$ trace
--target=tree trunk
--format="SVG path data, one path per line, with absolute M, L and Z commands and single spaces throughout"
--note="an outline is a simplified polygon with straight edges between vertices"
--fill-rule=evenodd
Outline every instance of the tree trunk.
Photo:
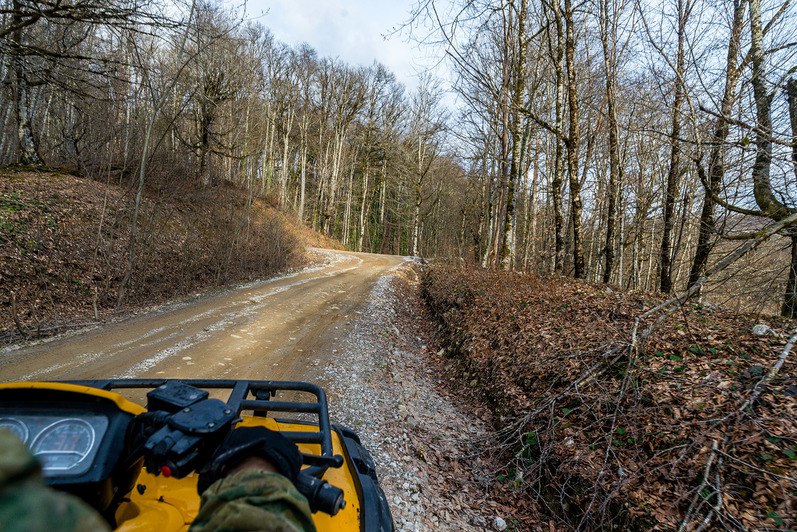
M 540 154 L 539 143 L 539 136 L 535 136 L 535 143 L 531 187 L 527 198 L 524 218 L 526 225 L 526 229 L 524 232 L 524 255 L 523 270 L 528 272 L 530 260 L 536 258 L 537 246 L 537 192 L 539 177 L 539 158 Z
M 515 188 L 520 179 L 523 169 L 524 147 L 525 133 L 521 133 L 521 108 L 525 91 L 527 43 L 525 31 L 528 0 L 520 0 L 520 8 L 517 21 L 515 39 L 517 47 L 517 57 L 515 61 L 514 84 L 510 111 L 512 115 L 511 126 L 512 147 L 507 190 L 506 213 L 504 221 L 502 261 L 502 267 L 506 270 L 512 269 L 515 265 L 516 255 L 516 244 L 515 240 L 516 228 L 516 197 Z
M 369 171 L 370 167 L 367 159 L 366 161 L 363 178 L 363 182 L 361 196 L 361 201 L 359 219 L 359 235 L 357 245 L 357 250 L 361 252 L 363 251 L 363 244 L 365 239 L 366 229 L 366 212 L 368 203 L 369 189 L 368 191 L 369 183 Z
M 791 242 L 791 256 L 788 281 L 783 304 L 781 310 L 781 316 L 791 319 L 797 317 L 797 235 L 793 231 L 790 236 Z
M 788 283 L 782 308 L 781 313 L 784 317 L 793 318 L 797 317 L 797 234 L 792 230 L 791 237 L 791 258 Z M 793 138 L 792 153 L 792 160 L 794 173 L 797 177 L 797 79 L 792 78 L 787 81 L 787 96 L 792 134 Z
M 203 105 L 202 117 L 200 124 L 200 140 L 199 153 L 200 165 L 199 172 L 202 186 L 207 187 L 212 184 L 211 174 L 208 162 L 210 135 L 210 130 L 212 122 L 212 118 L 208 109 Z
M 605 261 L 603 276 L 603 283 L 610 283 L 613 271 L 615 255 L 615 234 L 618 188 L 622 182 L 622 168 L 620 164 L 619 145 L 619 134 L 615 101 L 615 78 L 617 66 L 616 42 L 617 38 L 616 25 L 616 13 L 609 14 L 609 0 L 601 0 L 601 35 L 603 50 L 606 80 L 607 111 L 609 126 L 609 181 L 607 194 L 606 237 L 603 253 Z
M 386 203 L 387 199 L 386 192 L 386 185 L 387 163 L 386 159 L 383 163 L 381 176 L 380 199 L 380 213 L 379 217 L 380 221 L 380 226 L 384 227 L 385 221 Z
M 567 148 L 568 154 L 568 170 L 571 202 L 570 209 L 573 237 L 574 278 L 584 279 L 586 274 L 583 251 L 582 236 L 582 213 L 581 186 L 578 172 L 580 132 L 578 119 L 579 115 L 576 73 L 575 64 L 575 24 L 572 0 L 565 0 L 565 12 L 566 34 L 565 52 L 568 81 L 567 91 L 568 95 L 569 122 Z
M 300 222 L 304 222 L 305 199 L 306 193 L 306 177 L 307 155 L 307 149 L 306 138 L 302 148 L 300 178 L 300 191 L 298 212 L 297 217 Z
M 38 146 L 32 128 L 32 116 L 30 98 L 30 89 L 28 81 L 24 55 L 22 50 L 23 32 L 22 7 L 19 0 L 13 0 L 13 14 L 11 18 L 11 25 L 17 28 L 11 34 L 11 59 L 13 75 L 14 103 L 17 126 L 18 157 L 20 164 L 40 166 L 44 164 L 38 152 Z
M 737 66 L 741 35 L 744 23 L 745 0 L 734 0 L 734 15 L 728 49 L 726 65 L 726 81 L 720 108 L 720 116 L 717 117 L 711 142 L 711 152 L 709 158 L 708 184 L 710 189 L 705 191 L 701 211 L 698 240 L 688 282 L 689 287 L 697 282 L 705 271 L 713 245 L 712 240 L 716 234 L 715 203 L 713 198 L 719 194 L 725 171 L 724 159 L 725 151 L 725 143 L 730 130 L 726 117 L 731 116 L 736 87 L 741 70 Z
M 421 199 L 420 187 L 416 186 L 413 216 L 412 241 L 412 245 L 411 252 L 413 256 L 419 256 L 420 219 Z
M 326 234 L 332 236 L 334 232 L 337 214 L 337 198 L 339 175 L 341 169 L 345 131 L 338 131 L 335 135 L 335 144 L 332 156 L 332 168 L 328 185 L 328 191 L 327 204 L 324 215 L 324 225 L 323 229 Z
M 512 22 L 511 18 L 512 10 L 510 5 L 509 10 L 502 10 L 503 18 L 503 46 L 500 112 L 500 141 L 499 172 L 500 176 L 498 202 L 495 215 L 494 232 L 492 240 L 493 244 L 488 261 L 490 268 L 496 268 L 502 265 L 505 251 L 506 225 L 505 220 L 508 210 L 509 189 L 511 176 L 510 171 L 512 150 L 510 146 L 511 100 L 510 96 L 512 72 L 510 67 L 511 53 L 511 30 Z
M 413 184 L 414 194 L 414 206 L 412 222 L 412 235 L 411 252 L 413 256 L 419 256 L 419 246 L 421 217 L 422 195 L 422 190 L 423 182 L 426 172 L 424 168 L 426 157 L 426 146 L 422 136 L 419 133 L 417 141 L 418 142 L 417 157 L 417 165 L 416 170 L 417 174 Z
M 482 267 L 489 267 L 490 256 L 493 245 L 495 218 L 494 214 L 495 180 L 494 176 L 495 170 L 495 162 L 493 158 L 489 172 L 486 167 L 486 163 L 483 163 L 483 173 L 487 190 L 486 213 L 486 217 L 485 226 L 487 237 L 484 253 L 482 260 Z M 485 158 L 489 151 L 489 146 L 485 146 Z
M 347 188 L 346 199 L 343 218 L 343 230 L 342 239 L 344 246 L 349 246 L 351 224 L 353 193 L 353 187 L 355 167 L 354 161 L 352 161 L 348 180 L 347 181 Z
M 797 78 L 790 78 L 787 82 L 787 98 L 790 118 L 790 122 L 792 133 L 792 160 L 795 176 L 797 179 Z
M 554 220 L 554 272 L 562 273 L 564 265 L 564 230 L 562 188 L 564 178 L 563 149 L 563 142 L 559 135 L 555 135 L 554 171 L 551 183 L 551 191 Z M 564 37 L 561 16 L 558 6 L 555 4 L 554 14 L 555 20 L 557 39 L 554 57 L 556 86 L 555 99 L 555 126 L 559 132 L 564 130 L 564 91 L 563 46 Z
M 680 174 L 680 160 L 681 108 L 684 97 L 684 89 L 683 82 L 685 58 L 685 31 L 687 15 L 683 0 L 677 0 L 678 12 L 677 52 L 673 103 L 670 140 L 671 144 L 670 158 L 664 202 L 662 237 L 659 260 L 659 288 L 661 292 L 669 294 L 672 290 L 672 232 L 675 220 L 674 209 Z
M 295 115 L 295 109 L 291 108 L 289 119 L 288 119 L 283 138 L 283 147 L 282 164 L 280 176 L 280 206 L 284 207 L 286 203 L 286 199 L 289 181 L 288 157 L 290 141 L 290 135 Z
M 650 246 L 649 247 L 647 272 L 645 278 L 642 290 L 651 290 L 655 284 L 652 282 L 653 272 L 653 268 L 655 253 L 654 254 L 656 237 L 656 218 L 653 218 L 652 222 Z
M 753 95 L 756 109 L 756 126 L 755 135 L 756 155 L 752 170 L 754 196 L 757 204 L 763 213 L 774 220 L 779 220 L 789 215 L 789 210 L 776 196 L 771 185 L 772 139 L 772 130 L 771 107 L 773 94 L 768 91 L 766 80 L 767 66 L 765 62 L 765 54 L 761 16 L 761 0 L 750 0 L 751 42 L 750 56 L 751 54 Z
M 626 241 L 625 214 L 625 197 L 622 193 L 618 193 L 618 201 L 620 206 L 619 210 L 620 214 L 619 219 L 619 243 L 618 248 L 619 254 L 617 264 L 617 285 L 623 287 L 625 251 Z M 607 282 L 611 282 L 610 278 Z

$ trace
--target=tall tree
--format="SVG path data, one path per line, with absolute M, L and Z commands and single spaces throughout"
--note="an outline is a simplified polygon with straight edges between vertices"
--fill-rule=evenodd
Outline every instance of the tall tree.
M 424 207 L 425 194 L 431 170 L 440 155 L 441 141 L 440 137 L 444 130 L 444 120 L 440 106 L 441 92 L 431 79 L 424 78 L 413 100 L 410 113 L 411 119 L 408 140 L 410 141 L 408 152 L 413 154 L 408 158 L 412 161 L 411 180 L 411 188 L 413 192 L 413 205 L 411 246 L 412 254 L 416 256 L 420 255 L 420 250 L 421 227 L 423 222 L 422 208 Z
M 787 206 L 775 193 L 771 178 L 773 135 L 771 109 L 773 99 L 777 92 L 771 91 L 767 85 L 767 77 L 766 50 L 764 44 L 764 27 L 762 21 L 761 0 L 750 0 L 750 17 L 751 39 L 750 55 L 752 67 L 751 81 L 756 114 L 755 141 L 755 159 L 752 169 L 753 191 L 756 202 L 764 215 L 775 220 L 780 220 L 797 211 L 794 207 Z M 797 313 L 797 242 L 797 234 L 791 232 L 792 248 L 789 281 L 787 286 L 781 313 L 787 317 L 794 317 Z
M 603 252 L 605 259 L 603 274 L 603 282 L 607 283 L 611 281 L 615 263 L 617 204 L 620 185 L 623 181 L 622 167 L 620 159 L 620 144 L 617 110 L 616 80 L 618 71 L 618 28 L 624 5 L 614 0 L 599 0 L 599 14 L 600 32 L 604 61 L 608 127 L 609 177 L 607 196 L 606 227 L 606 237 Z
M 686 27 L 692 7 L 691 0 L 676 0 L 676 13 L 677 23 L 676 38 L 677 42 L 675 63 L 673 71 L 674 78 L 673 85 L 673 99 L 671 111 L 670 146 L 670 156 L 663 205 L 662 237 L 659 258 L 659 288 L 661 292 L 668 293 L 672 291 L 673 255 L 672 233 L 675 221 L 675 203 L 682 171 L 681 164 L 681 138 L 682 130 L 681 117 L 685 94 L 685 82 Z
M 519 0 L 520 4 L 517 14 L 517 21 L 514 25 L 511 42 L 514 46 L 513 61 L 514 65 L 510 114 L 511 126 L 510 133 L 512 144 L 511 159 L 506 190 L 506 214 L 504 218 L 504 223 L 501 261 L 504 269 L 514 268 L 516 264 L 516 228 L 517 224 L 516 215 L 516 189 L 524 172 L 525 140 L 522 109 L 526 90 L 528 37 L 526 31 L 528 4 L 528 0 Z
M 573 238 L 572 242 L 574 271 L 574 277 L 578 279 L 586 279 L 586 271 L 584 257 L 582 235 L 582 209 L 581 186 L 579 174 L 579 157 L 580 135 L 578 89 L 575 60 L 576 40 L 575 28 L 576 22 L 572 0 L 564 0 L 564 18 L 566 31 L 565 44 L 565 58 L 567 73 L 567 93 L 569 122 L 568 127 L 567 141 L 569 186 L 570 190 L 570 207 L 571 223 Z
M 700 218 L 698 239 L 688 282 L 689 286 L 693 285 L 705 271 L 713 245 L 713 241 L 716 237 L 715 198 L 719 195 L 725 172 L 725 156 L 727 140 L 730 131 L 729 118 L 732 114 L 737 84 L 742 70 L 739 64 L 740 43 L 745 22 L 746 0 L 734 0 L 732 22 L 726 60 L 724 87 L 718 115 L 715 120 L 708 159 L 708 171 L 698 169 L 708 178 L 704 186 L 704 195 Z M 699 159 L 697 165 L 703 165 Z

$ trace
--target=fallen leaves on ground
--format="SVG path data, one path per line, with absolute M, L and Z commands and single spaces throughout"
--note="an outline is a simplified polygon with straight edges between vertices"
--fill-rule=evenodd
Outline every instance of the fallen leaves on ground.
M 43 332 L 57 332 L 61 325 L 94 319 L 95 310 L 99 317 L 106 317 L 116 309 L 118 292 L 129 260 L 134 199 L 134 191 L 118 185 L 58 173 L 3 171 L 0 175 L 0 337 L 9 340 L 20 337 L 15 327 L 11 293 L 15 293 L 17 318 L 24 330 L 33 336 Z M 248 206 L 246 194 L 229 186 L 223 185 L 203 190 L 172 183 L 173 187 L 182 186 L 181 192 L 148 190 L 141 203 L 133 271 L 124 302 L 126 308 L 155 304 L 205 288 L 266 276 L 301 263 L 303 259 L 299 239 L 284 216 L 260 199 Z
M 524 487 L 549 514 L 572 527 L 598 528 L 611 524 L 655 529 L 698 528 L 703 520 L 731 528 L 788 529 L 797 526 L 797 398 L 795 394 L 797 361 L 790 357 L 750 410 L 738 411 L 777 359 L 796 324 L 769 318 L 774 336 L 752 336 L 751 330 L 757 318 L 697 304 L 688 304 L 659 325 L 638 350 L 628 349 L 635 318 L 664 300 L 661 295 L 620 291 L 608 286 L 595 286 L 567 278 L 491 272 L 438 265 L 426 269 L 421 292 L 437 322 L 442 356 L 452 383 L 489 406 L 506 443 L 503 456 L 513 466 L 503 480 Z

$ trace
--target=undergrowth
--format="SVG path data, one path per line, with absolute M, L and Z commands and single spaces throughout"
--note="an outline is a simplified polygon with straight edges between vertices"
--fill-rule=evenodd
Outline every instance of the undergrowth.
M 797 365 L 791 356 L 773 378 L 765 378 L 783 350 L 794 323 L 769 320 L 773 331 L 764 337 L 750 334 L 756 318 L 689 303 L 658 325 L 644 343 L 631 343 L 636 318 L 662 301 L 661 295 L 622 292 L 607 286 L 595 286 L 566 278 L 490 272 L 435 265 L 425 270 L 421 293 L 436 320 L 446 366 L 463 388 L 490 407 L 503 442 L 506 468 L 497 474 L 496 481 L 511 483 L 533 496 L 540 509 L 571 529 L 793 529 L 797 526 Z

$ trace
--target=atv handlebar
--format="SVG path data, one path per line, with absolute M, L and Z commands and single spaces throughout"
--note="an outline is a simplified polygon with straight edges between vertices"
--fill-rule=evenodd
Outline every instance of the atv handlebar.
M 208 463 L 221 442 L 239 420 L 238 413 L 221 400 L 208 398 L 208 393 L 183 383 L 170 382 L 147 393 L 149 411 L 138 416 L 134 420 L 129 433 L 134 447 L 144 458 L 144 465 L 149 473 L 182 478 L 200 469 Z M 294 483 L 298 491 L 307 498 L 312 512 L 321 511 L 334 516 L 345 504 L 343 491 L 305 470 L 299 473 Z

